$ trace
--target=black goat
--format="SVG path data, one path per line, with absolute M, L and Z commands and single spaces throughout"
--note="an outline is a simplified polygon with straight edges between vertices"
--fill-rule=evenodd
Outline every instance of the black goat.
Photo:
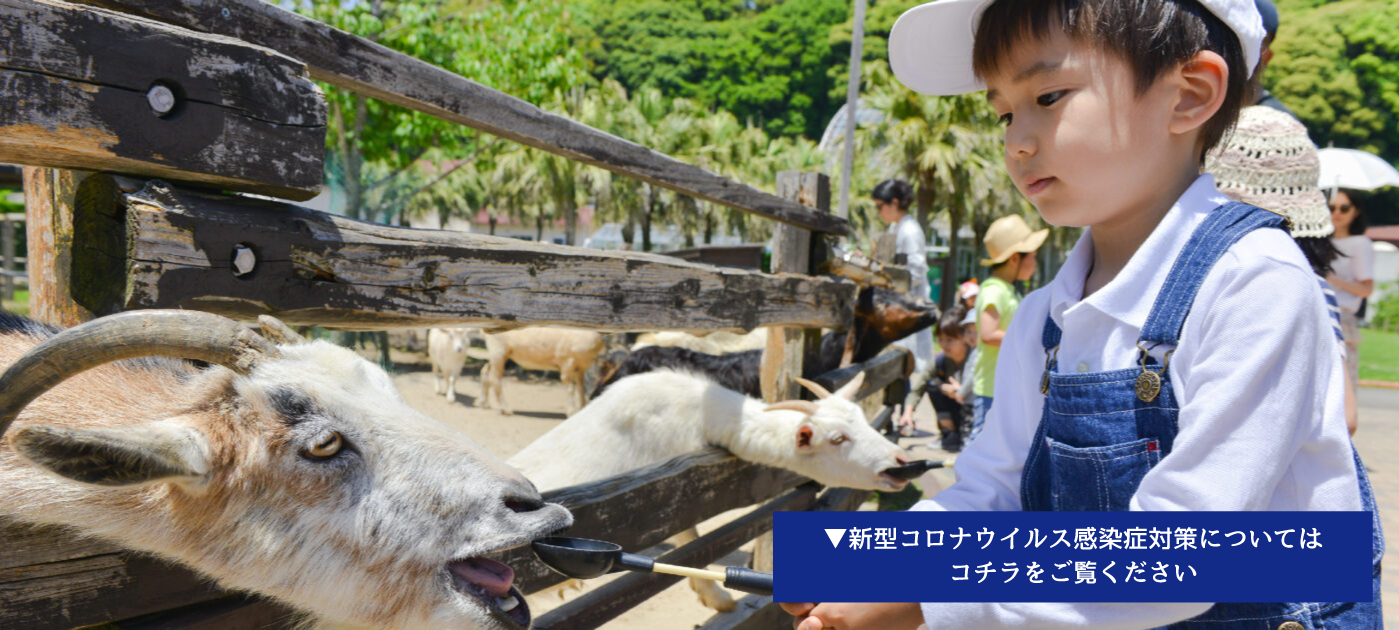
M 857 363 L 872 359 L 892 342 L 931 326 L 939 316 L 939 309 L 932 302 L 916 300 L 903 293 L 881 288 L 868 287 L 860 290 L 852 329 L 847 332 L 833 332 L 823 335 L 819 348 L 803 356 L 803 377 L 811 378 L 839 368 L 849 334 L 855 334 L 852 360 Z M 664 368 L 687 370 L 707 375 L 724 387 L 760 399 L 760 369 L 762 349 L 721 355 L 713 355 L 676 347 L 649 346 L 631 352 L 616 370 L 602 379 L 591 395 L 595 399 L 612 383 L 626 376 Z

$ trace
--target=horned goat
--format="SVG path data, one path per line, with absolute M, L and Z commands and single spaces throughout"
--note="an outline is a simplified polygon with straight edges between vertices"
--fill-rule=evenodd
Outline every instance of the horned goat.
M 264 318 L 264 337 L 217 315 L 180 311 L 134 311 L 106 317 L 60 332 L 7 315 L 0 317 L 0 364 L 9 368 L 0 379 L 0 433 L 13 422 L 14 428 L 0 447 L 0 517 L 26 523 L 57 525 L 190 566 L 228 588 L 256 592 L 296 607 L 323 625 L 401 629 L 522 630 L 532 623 L 510 567 L 484 557 L 566 528 L 573 519 L 563 507 L 545 503 L 530 481 L 470 439 L 408 407 L 385 372 L 346 349 L 321 341 L 307 342 L 275 319 Z M 188 362 L 150 357 L 193 359 L 209 364 L 203 370 Z
M 433 376 L 434 392 L 443 395 L 447 400 L 455 402 L 456 398 L 455 382 L 467 360 L 468 354 L 470 330 L 463 328 L 431 328 L 428 334 L 428 353 Z
M 785 401 L 770 405 L 723 387 L 704 376 L 669 370 L 658 370 L 621 379 L 581 410 L 507 460 L 544 490 L 600 480 L 710 446 L 723 447 L 741 459 L 795 471 L 825 485 L 891 491 L 901 490 L 907 482 L 884 473 L 887 469 L 907 463 L 902 450 L 870 426 L 862 409 L 852 399 L 864 380 L 863 372 L 833 394 L 808 380 L 797 380 L 821 398 L 817 401 Z M 733 610 L 734 600 L 710 581 L 690 580 L 706 605 L 721 610 Z M 696 531 L 679 534 L 685 541 L 697 537 Z
M 523 369 L 556 371 L 560 372 L 560 379 L 567 387 L 569 396 L 565 412 L 571 416 L 588 402 L 584 385 L 584 373 L 605 348 L 603 336 L 598 332 L 556 327 L 530 327 L 498 333 L 483 334 L 489 356 L 488 363 L 481 371 L 482 394 L 479 403 L 482 408 L 490 409 L 492 392 L 503 414 L 509 415 L 514 413 L 504 399 L 502 384 L 506 360 L 513 361 Z

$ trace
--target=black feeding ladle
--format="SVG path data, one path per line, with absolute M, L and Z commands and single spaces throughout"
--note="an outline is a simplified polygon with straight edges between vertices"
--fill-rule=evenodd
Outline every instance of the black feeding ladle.
M 917 460 L 900 466 L 884 469 L 883 473 L 900 480 L 913 480 L 929 470 L 947 467 L 952 465 L 955 461 L 955 457 L 951 459 L 938 461 L 928 460 Z
M 728 567 L 722 572 L 658 563 L 646 556 L 622 552 L 620 546 L 613 543 L 589 539 L 562 537 L 547 537 L 532 542 L 532 548 L 538 559 L 555 571 L 571 578 L 582 579 L 596 578 L 610 572 L 624 570 L 662 573 L 722 582 L 728 588 L 761 595 L 773 595 L 773 574 L 737 567 Z

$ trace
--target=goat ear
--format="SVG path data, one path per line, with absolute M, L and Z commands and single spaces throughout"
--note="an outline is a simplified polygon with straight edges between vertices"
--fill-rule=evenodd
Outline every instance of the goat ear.
M 807 453 L 815 449 L 813 445 L 814 429 L 810 424 L 803 423 L 797 428 L 795 445 L 798 453 Z
M 836 391 L 833 395 L 845 398 L 852 401 L 865 380 L 865 372 L 861 371 L 853 379 Z
M 118 429 L 96 428 L 79 428 L 44 425 L 17 428 L 11 439 L 16 451 L 35 465 L 72 480 L 102 486 L 127 486 L 158 482 L 198 483 L 206 476 L 209 467 L 207 439 L 195 429 L 166 422 L 152 422 Z

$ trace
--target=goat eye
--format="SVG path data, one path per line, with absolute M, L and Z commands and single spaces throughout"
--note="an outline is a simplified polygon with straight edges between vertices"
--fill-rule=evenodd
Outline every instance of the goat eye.
M 303 450 L 302 455 L 311 459 L 326 459 L 335 455 L 343 448 L 343 437 L 337 432 L 332 431 L 324 434 L 317 439 L 315 443 Z
M 843 435 L 838 435 L 831 440 L 831 443 L 838 445 L 848 441 L 848 436 L 841 434 Z

